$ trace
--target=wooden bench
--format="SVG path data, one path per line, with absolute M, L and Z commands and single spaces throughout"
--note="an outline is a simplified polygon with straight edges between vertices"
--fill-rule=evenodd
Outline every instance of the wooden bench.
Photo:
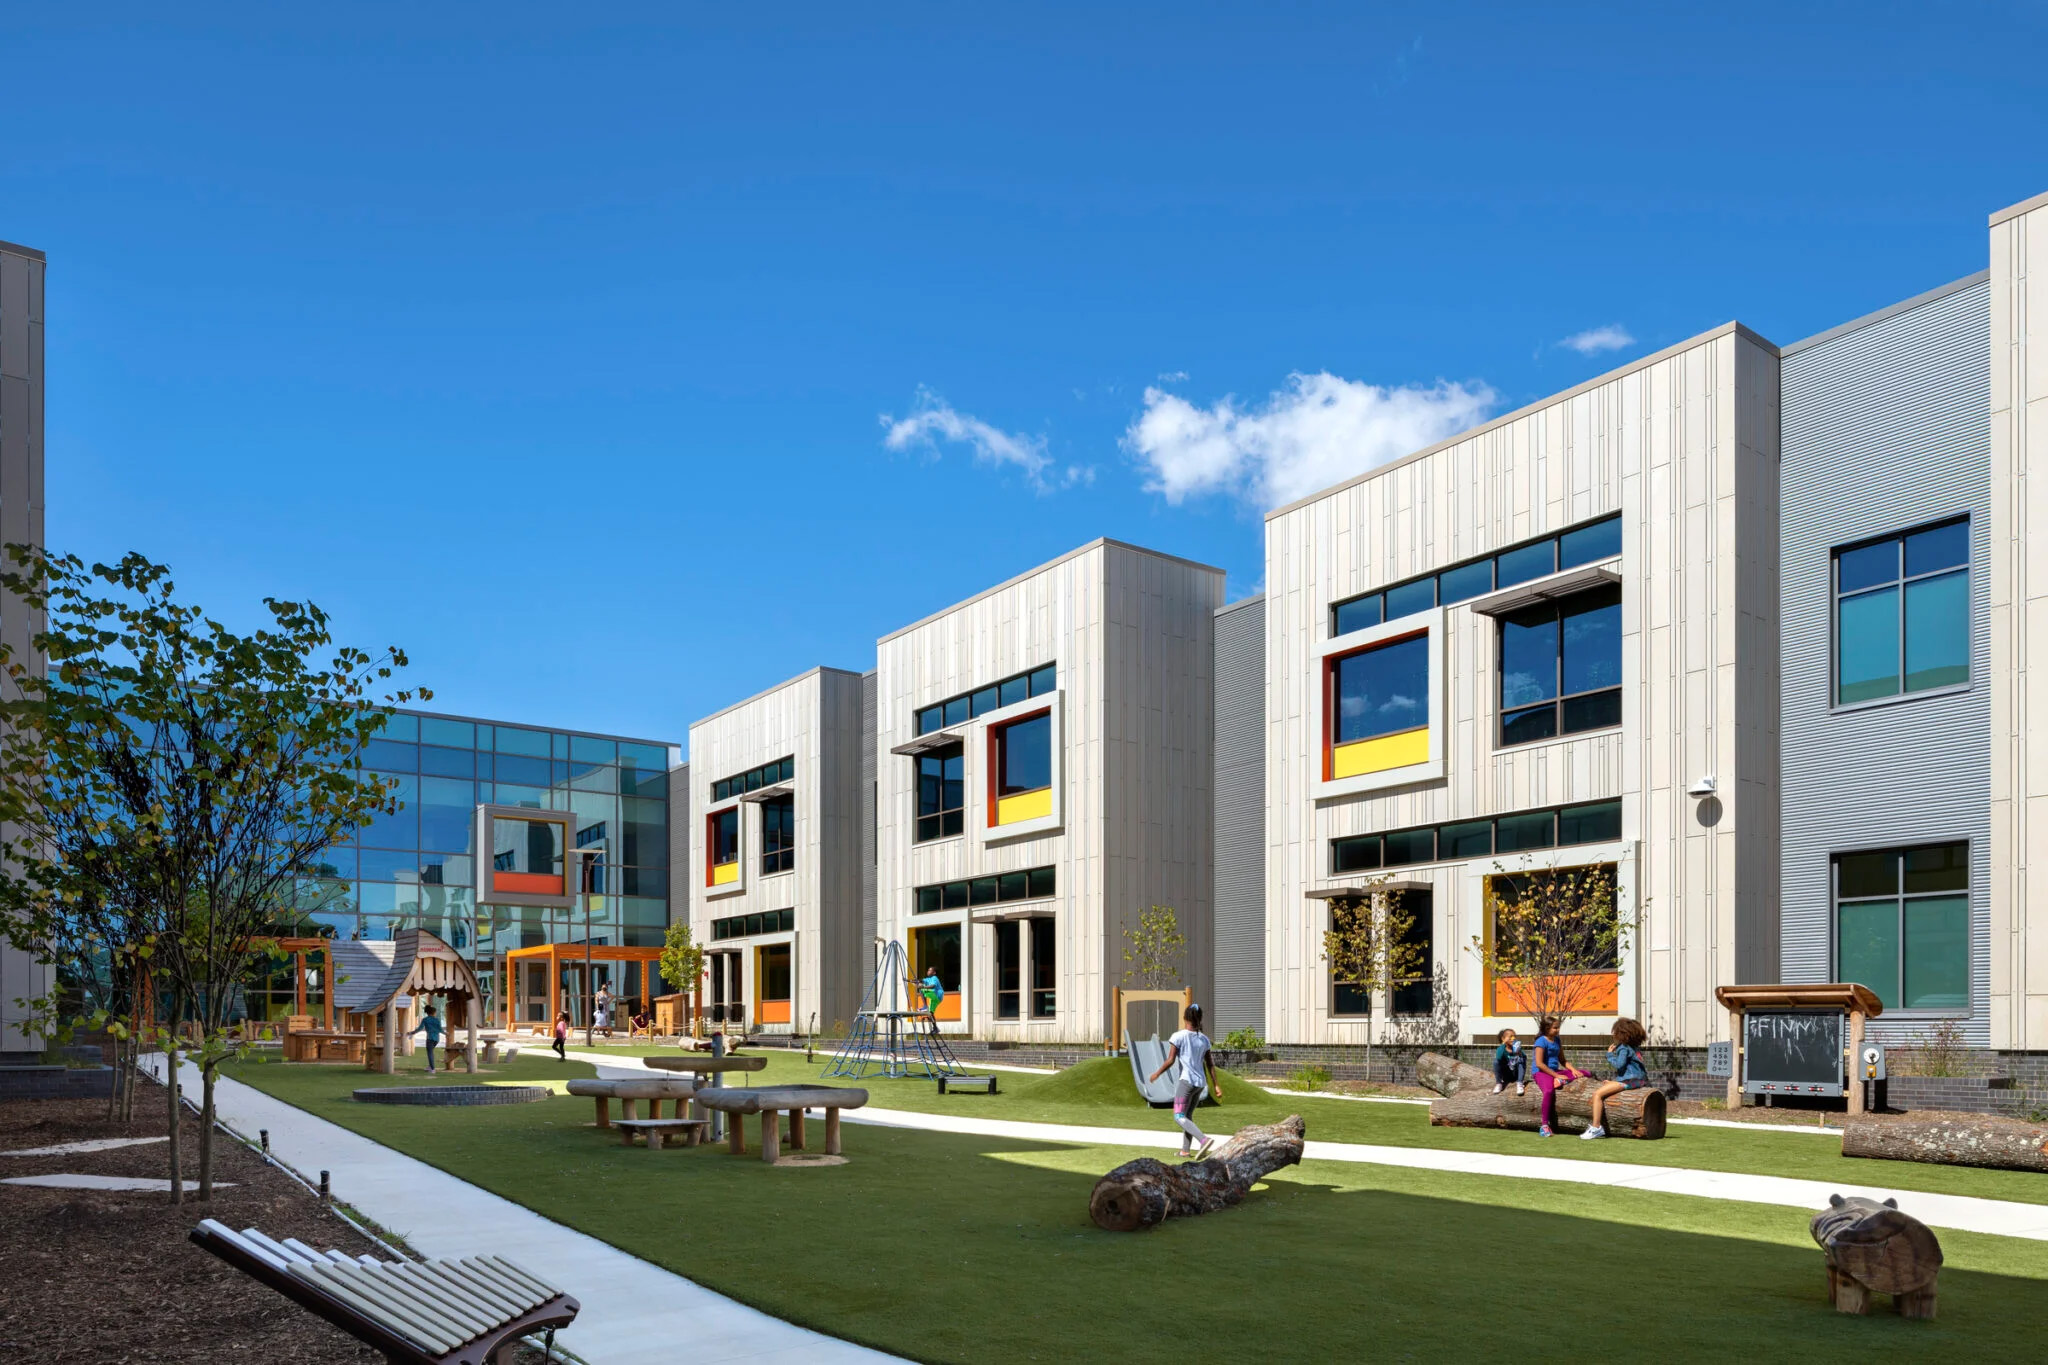
M 492 1255 L 423 1262 L 381 1261 L 371 1256 L 351 1257 L 333 1249 L 323 1254 L 294 1239 L 274 1240 L 252 1227 L 238 1233 L 210 1218 L 191 1230 L 191 1242 L 300 1304 L 400 1365 L 490 1365 L 521 1338 L 545 1332 L 551 1345 L 554 1330 L 572 1322 L 580 1310 L 579 1302 L 513 1262 Z
M 660 1150 L 664 1144 L 664 1134 L 681 1133 L 686 1146 L 699 1146 L 710 1123 L 706 1118 L 677 1118 L 667 1119 L 647 1119 L 621 1118 L 613 1125 L 621 1131 L 624 1146 L 633 1147 L 635 1134 L 644 1134 L 647 1150 Z
M 825 1110 L 825 1154 L 840 1155 L 840 1110 L 865 1106 L 870 1096 L 865 1089 L 804 1084 L 755 1088 L 707 1088 L 698 1092 L 696 1104 L 729 1115 L 728 1143 L 731 1154 L 744 1154 L 744 1115 L 759 1114 L 763 1161 L 772 1164 L 779 1159 L 781 1113 L 788 1113 L 791 1149 L 801 1151 L 805 1146 L 805 1110 L 816 1108 Z
M 662 1100 L 673 1100 L 675 1117 L 681 1118 L 681 1106 L 696 1094 L 696 1088 L 687 1081 L 664 1077 L 644 1079 L 572 1079 L 564 1087 L 569 1095 L 593 1098 L 595 1107 L 596 1126 L 602 1129 L 612 1126 L 609 1106 L 613 1099 L 619 1100 L 624 1119 L 638 1119 L 637 1102 L 644 1099 L 651 1103 L 650 1118 L 659 1119 Z
M 945 1095 L 956 1090 L 961 1092 L 994 1095 L 999 1093 L 996 1074 L 968 1076 L 939 1076 L 937 1080 L 938 1094 Z

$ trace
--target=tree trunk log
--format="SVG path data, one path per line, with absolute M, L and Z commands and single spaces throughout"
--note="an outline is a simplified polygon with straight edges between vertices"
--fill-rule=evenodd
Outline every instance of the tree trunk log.
M 1114 1232 L 1149 1229 L 1167 1218 L 1193 1216 L 1226 1208 L 1241 1202 L 1255 1181 L 1284 1166 L 1300 1163 L 1305 1143 L 1305 1123 L 1296 1115 L 1277 1124 L 1246 1126 L 1203 1161 L 1171 1165 L 1149 1157 L 1127 1162 L 1101 1177 L 1090 1199 L 1090 1216 L 1098 1226 Z
M 2018 1120 L 1988 1116 L 1968 1118 L 1867 1118 L 1849 1121 L 1844 1128 L 1842 1155 L 1848 1156 L 2048 1172 L 2048 1127 Z
M 1491 1072 L 1435 1053 L 1424 1053 L 1416 1062 L 1417 1081 L 1445 1097 L 1430 1104 L 1430 1121 L 1433 1126 L 1487 1127 L 1535 1131 L 1541 1127 L 1541 1090 L 1532 1079 L 1525 1094 L 1518 1097 L 1511 1087 L 1496 1095 L 1491 1092 L 1495 1081 Z M 1664 1094 L 1652 1085 L 1609 1095 L 1604 1104 L 1604 1125 L 1610 1137 L 1659 1140 L 1666 1135 L 1667 1105 Z M 1583 1132 L 1591 1123 L 1591 1096 L 1600 1080 L 1590 1077 L 1561 1086 L 1556 1091 L 1555 1132 Z
M 1889 1293 L 1902 1317 L 1934 1318 L 1936 1281 L 1944 1259 L 1936 1237 L 1924 1224 L 1897 1209 L 1896 1200 L 1877 1201 L 1833 1195 L 1829 1207 L 1811 1219 L 1810 1233 L 1826 1259 L 1831 1304 L 1840 1312 L 1858 1314 L 1867 1310 L 1869 1292 Z

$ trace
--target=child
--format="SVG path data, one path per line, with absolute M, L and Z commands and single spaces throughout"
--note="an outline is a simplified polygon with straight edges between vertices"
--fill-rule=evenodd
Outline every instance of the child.
M 1609 1096 L 1629 1090 L 1648 1087 L 1649 1081 L 1646 1065 L 1639 1049 L 1647 1042 L 1646 1029 L 1633 1018 L 1619 1018 L 1613 1026 L 1611 1034 L 1613 1044 L 1607 1052 L 1607 1058 L 1615 1074 L 1614 1079 L 1602 1082 L 1591 1095 L 1591 1125 L 1581 1136 L 1583 1140 L 1606 1138 L 1603 1122 L 1605 1101 Z
M 611 1018 L 613 1003 L 608 987 L 601 985 L 595 997 L 594 1027 L 608 1038 L 612 1036 Z
M 1536 1081 L 1542 1094 L 1539 1136 L 1545 1138 L 1553 1136 L 1556 1087 L 1587 1076 L 1587 1074 L 1565 1065 L 1558 1033 L 1560 1021 L 1552 1016 L 1539 1020 L 1535 1049 Z
M 1193 1115 L 1202 1095 L 1205 1074 L 1210 1092 L 1220 1103 L 1222 1095 L 1216 1075 L 1210 1040 L 1201 1032 L 1202 1010 L 1199 1004 L 1190 1003 L 1184 1013 L 1185 1028 L 1171 1035 L 1166 1060 L 1149 1078 L 1155 1080 L 1172 1068 L 1175 1075 L 1174 1115 L 1176 1123 L 1184 1133 L 1180 1154 L 1198 1160 L 1206 1157 L 1214 1142 L 1195 1125 Z M 1190 1153 L 1189 1140 L 1199 1143 L 1199 1148 Z
M 1511 1080 L 1515 1084 L 1517 1096 L 1524 1095 L 1529 1074 L 1528 1054 L 1521 1048 L 1516 1031 L 1512 1028 L 1502 1028 L 1497 1036 L 1498 1044 L 1493 1062 L 1493 1069 L 1496 1082 L 1493 1093 L 1500 1094 Z
M 567 1010 L 561 1010 L 558 1014 L 554 1023 L 552 1045 L 559 1058 L 566 1060 L 565 1046 L 569 1031 L 569 1016 Z
M 937 1010 L 944 997 L 944 989 L 935 967 L 930 967 L 920 983 L 925 999 L 926 1011 L 935 1021 Z
M 411 1032 L 425 1034 L 425 1049 L 427 1060 L 426 1072 L 434 1075 L 435 1069 L 434 1051 L 440 1040 L 443 1026 L 437 1014 L 435 1006 L 430 1003 L 425 1006 L 421 1021 Z

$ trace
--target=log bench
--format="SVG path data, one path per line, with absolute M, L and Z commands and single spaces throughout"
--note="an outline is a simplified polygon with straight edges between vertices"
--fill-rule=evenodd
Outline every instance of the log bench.
M 650 1117 L 659 1119 L 662 1100 L 673 1101 L 675 1117 L 682 1118 L 682 1105 L 696 1095 L 696 1088 L 684 1080 L 658 1077 L 646 1079 L 571 1079 L 564 1087 L 569 1095 L 592 1098 L 594 1102 L 596 1127 L 602 1129 L 611 1127 L 610 1102 L 615 1099 L 620 1101 L 623 1118 L 638 1119 L 637 1104 L 642 1099 L 651 1103 Z
M 955 1091 L 993 1095 L 998 1093 L 997 1076 L 992 1073 L 986 1075 L 968 1076 L 939 1076 L 937 1080 L 938 1093 L 942 1096 Z
M 1430 1103 L 1431 1126 L 1487 1127 L 1536 1131 L 1541 1127 L 1541 1088 L 1532 1080 L 1523 1096 L 1507 1090 L 1495 1095 L 1493 1072 L 1434 1053 L 1424 1053 L 1414 1064 L 1418 1083 L 1444 1097 Z M 1609 1137 L 1654 1140 L 1664 1138 L 1667 1128 L 1667 1097 L 1652 1085 L 1608 1095 L 1603 1106 L 1604 1125 Z M 1581 1133 L 1591 1125 L 1591 1095 L 1601 1081 L 1596 1076 L 1558 1086 L 1555 1092 L 1555 1127 L 1557 1133 Z
M 762 1159 L 771 1165 L 779 1158 L 781 1114 L 788 1113 L 792 1150 L 805 1150 L 805 1110 L 815 1108 L 825 1110 L 825 1154 L 840 1155 L 840 1110 L 865 1106 L 869 1097 L 866 1089 L 803 1084 L 753 1088 L 708 1088 L 697 1091 L 696 1103 L 729 1116 L 728 1143 L 731 1154 L 744 1155 L 744 1115 L 760 1115 Z
M 641 1119 L 627 1117 L 617 1120 L 613 1126 L 621 1130 L 624 1146 L 633 1147 L 636 1134 L 644 1135 L 647 1149 L 651 1151 L 661 1150 L 665 1135 L 680 1133 L 686 1146 L 699 1146 L 709 1121 L 701 1118 Z

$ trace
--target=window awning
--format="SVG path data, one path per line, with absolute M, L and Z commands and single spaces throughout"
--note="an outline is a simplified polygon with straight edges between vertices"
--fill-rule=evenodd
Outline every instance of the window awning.
M 957 731 L 941 730 L 922 735 L 908 742 L 892 747 L 889 753 L 905 756 L 914 756 L 964 742 L 963 736 Z
M 744 793 L 740 798 L 744 802 L 753 802 L 758 803 L 794 795 L 794 784 L 790 782 L 779 782 Z
M 1620 584 L 1619 559 L 1574 568 L 1541 577 L 1473 599 L 1465 604 L 1474 612 L 1490 616 L 1497 616 L 1546 601 L 1552 601 L 1595 588 Z
M 1326 900 L 1365 900 L 1376 894 L 1412 891 L 1430 891 L 1435 888 L 1432 882 L 1410 879 L 1401 879 L 1365 885 L 1313 888 L 1305 893 L 1307 899 Z

